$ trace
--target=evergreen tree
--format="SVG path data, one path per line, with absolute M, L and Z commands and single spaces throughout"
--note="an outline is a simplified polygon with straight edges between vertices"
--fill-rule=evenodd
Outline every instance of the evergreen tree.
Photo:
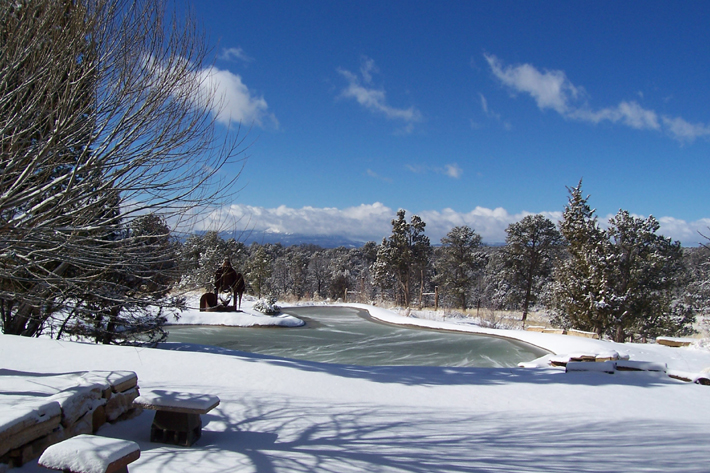
M 560 224 L 560 231 L 567 244 L 568 256 L 560 262 L 555 271 L 555 281 L 553 289 L 553 305 L 556 312 L 552 322 L 564 327 L 597 332 L 601 337 L 607 329 L 609 317 L 606 299 L 606 248 L 608 244 L 603 231 L 598 227 L 595 211 L 588 205 L 588 197 L 583 197 L 581 180 L 576 188 L 568 188 L 570 196 Z
M 419 216 L 413 215 L 409 223 L 406 221 L 405 210 L 401 209 L 397 212 L 397 218 L 392 220 L 393 231 L 390 237 L 384 239 L 377 253 L 377 259 L 373 266 L 373 275 L 378 284 L 385 288 L 394 286 L 395 292 L 395 298 L 397 302 L 409 306 L 416 281 L 419 281 L 420 293 L 424 282 L 424 273 L 429 263 L 431 250 L 429 238 L 424 233 L 426 225 Z
M 437 273 L 436 280 L 442 286 L 445 297 L 450 295 L 454 300 L 457 306 L 464 310 L 468 307 L 469 297 L 475 281 L 486 262 L 485 254 L 481 250 L 481 236 L 468 226 L 457 226 L 448 232 L 446 236 L 441 239 L 442 247 L 437 250 L 439 257 L 436 264 Z
M 244 244 L 231 238 L 225 241 L 216 231 L 208 231 L 203 234 L 190 235 L 185 241 L 180 249 L 180 256 L 182 276 L 180 283 L 180 287 L 185 290 L 202 290 L 210 292 L 213 288 L 215 271 L 221 266 L 225 258 L 229 259 L 232 266 L 237 272 L 243 272 L 247 254 L 247 250 Z
M 657 234 L 660 225 L 652 216 L 645 219 L 634 217 L 622 209 L 609 222 L 609 228 L 605 231 L 598 227 L 594 213 L 582 196 L 580 184 L 570 191 L 570 198 L 560 225 L 561 232 L 568 244 L 569 257 L 557 267 L 553 298 L 557 312 L 555 320 L 559 325 L 593 331 L 601 335 L 608 335 L 618 342 L 622 342 L 635 333 L 644 337 L 687 333 L 695 319 L 691 309 L 678 303 L 676 289 L 685 277 L 680 244 Z
M 563 244 L 562 237 L 552 221 L 539 214 L 526 216 L 519 222 L 510 224 L 506 230 L 506 244 L 502 253 L 505 264 L 505 276 L 508 281 L 513 293 L 518 295 L 522 306 L 522 321 L 525 322 L 530 305 L 535 303 L 542 287 L 548 280 L 553 268 L 553 261 L 556 254 Z
M 268 281 L 272 274 L 272 257 L 267 251 L 265 246 L 254 243 L 251 247 L 251 253 L 247 260 L 246 265 L 247 270 L 245 276 L 245 280 L 251 289 L 251 293 L 260 298 L 268 292 Z
M 610 327 L 614 340 L 622 342 L 631 334 L 638 334 L 645 338 L 666 335 L 682 334 L 687 331 L 694 320 L 693 313 L 674 303 L 675 289 L 685 278 L 685 271 L 680 243 L 657 234 L 660 226 L 657 220 L 651 216 L 646 219 L 631 216 L 628 211 L 621 210 L 611 220 L 607 234 L 610 240 L 608 260 L 610 264 L 611 276 L 607 279 L 613 295 L 608 302 L 610 306 Z

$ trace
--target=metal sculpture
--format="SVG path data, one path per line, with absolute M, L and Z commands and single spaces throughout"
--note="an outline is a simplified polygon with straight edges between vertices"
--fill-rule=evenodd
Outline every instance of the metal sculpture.
M 242 298 L 245 288 L 245 282 L 242 274 L 235 271 L 227 257 L 220 268 L 215 272 L 214 287 L 214 294 L 219 298 L 219 302 L 226 307 L 232 301 L 232 307 L 234 311 L 241 307 Z
M 235 311 L 241 308 L 242 297 L 246 286 L 244 278 L 242 274 L 235 271 L 230 262 L 229 258 L 225 258 L 222 266 L 217 269 L 214 276 L 214 289 L 213 293 L 206 293 L 201 296 L 200 303 L 200 311 L 216 311 L 220 312 Z

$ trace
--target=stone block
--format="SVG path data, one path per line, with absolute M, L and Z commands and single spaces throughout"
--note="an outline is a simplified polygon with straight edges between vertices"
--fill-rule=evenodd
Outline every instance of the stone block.
M 656 339 L 656 343 L 662 345 L 672 347 L 684 347 L 689 346 L 693 343 L 693 339 L 681 338 L 659 337 Z
M 571 329 L 567 331 L 567 335 L 575 336 L 579 337 L 595 339 L 599 339 L 599 335 L 593 332 L 580 331 L 578 330 Z
M 81 418 L 71 425 L 65 427 L 66 437 L 67 438 L 82 434 L 93 434 L 93 411 L 88 412 Z
M 137 387 L 121 393 L 114 393 L 110 399 L 106 402 L 105 409 L 106 420 L 109 422 L 113 422 L 119 419 L 122 415 L 130 410 L 133 406 L 133 400 L 140 396 Z
M 104 425 L 106 421 L 105 405 L 101 405 L 96 407 L 92 413 L 92 433 L 96 433 L 100 427 Z
M 10 464 L 13 467 L 20 467 L 30 461 L 39 457 L 47 447 L 65 439 L 65 434 L 64 430 L 60 425 L 54 431 L 49 434 L 36 439 L 30 442 L 24 444 L 20 447 L 9 452 Z
M 51 434 L 56 428 L 60 426 L 61 418 L 61 409 L 58 402 L 54 401 L 50 401 L 31 407 L 26 407 L 24 410 L 20 409 L 13 409 L 12 412 L 7 412 L 0 416 L 0 457 L 6 453 L 38 438 Z
M 543 328 L 542 333 L 553 334 L 558 334 L 563 335 L 567 333 L 567 331 L 563 329 L 544 329 Z

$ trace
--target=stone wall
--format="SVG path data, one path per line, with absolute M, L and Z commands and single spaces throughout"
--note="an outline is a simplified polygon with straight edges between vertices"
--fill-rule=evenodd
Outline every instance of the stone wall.
M 111 423 L 134 417 L 140 413 L 141 408 L 133 406 L 133 401 L 139 394 L 136 374 L 130 371 L 92 372 L 57 374 L 20 373 L 7 370 L 0 370 L 0 385 L 4 385 L 0 401 L 3 405 L 0 409 L 0 469 L 2 464 L 12 467 L 17 467 L 39 456 L 48 446 L 76 435 L 95 433 L 106 421 Z M 42 386 L 42 389 L 32 390 L 27 386 Z

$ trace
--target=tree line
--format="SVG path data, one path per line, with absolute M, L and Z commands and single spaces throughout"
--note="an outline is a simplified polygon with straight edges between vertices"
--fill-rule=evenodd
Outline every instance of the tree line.
M 258 297 L 268 294 L 279 298 L 344 300 L 374 303 L 390 302 L 405 307 L 433 306 L 433 293 L 440 295 L 439 305 L 444 308 L 459 309 L 480 308 L 521 311 L 523 323 L 532 308 L 548 311 L 555 326 L 594 332 L 621 342 L 636 337 L 647 339 L 663 335 L 683 335 L 691 333 L 697 311 L 702 312 L 707 304 L 707 252 L 706 248 L 682 249 L 680 243 L 658 234 L 659 225 L 655 217 L 639 218 L 622 209 L 602 228 L 582 191 L 581 183 L 569 190 L 569 200 L 558 226 L 542 215 L 529 215 L 507 227 L 505 245 L 498 247 L 485 246 L 475 230 L 467 226 L 458 226 L 451 229 L 438 245 L 432 245 L 425 233 L 426 223 L 415 214 L 408 221 L 405 210 L 399 210 L 392 222 L 392 233 L 380 243 L 368 242 L 361 247 L 325 249 L 314 245 L 283 246 L 279 244 L 254 244 L 247 246 L 233 239 L 222 240 L 215 231 L 189 237 L 178 252 L 183 275 L 180 284 L 184 289 L 209 288 L 213 271 L 225 256 L 244 273 L 250 293 Z

